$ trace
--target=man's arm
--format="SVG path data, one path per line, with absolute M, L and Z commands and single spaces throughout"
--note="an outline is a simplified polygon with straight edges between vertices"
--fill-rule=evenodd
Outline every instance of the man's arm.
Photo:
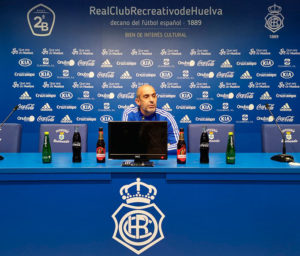
M 178 150 L 177 149 L 177 145 L 179 137 L 179 134 L 177 125 L 175 121 L 176 120 L 168 122 L 168 151 Z M 174 119 L 173 116 L 172 119 Z
M 122 121 L 128 121 L 128 109 L 125 109 L 122 116 Z
M 175 153 L 175 150 L 177 150 L 177 145 L 179 138 L 179 132 L 177 124 L 175 120 L 171 114 L 165 111 L 157 109 L 157 113 L 158 113 L 166 118 L 168 123 L 168 149 L 169 153 Z
M 128 108 L 124 110 L 122 117 L 122 121 L 134 121 L 133 115 L 136 113 L 137 113 L 137 108 Z

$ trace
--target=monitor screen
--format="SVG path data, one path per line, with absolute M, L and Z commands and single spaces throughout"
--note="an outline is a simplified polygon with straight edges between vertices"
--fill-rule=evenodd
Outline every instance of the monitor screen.
M 108 137 L 109 143 L 108 142 L 109 159 L 133 159 L 138 160 L 161 159 L 167 159 L 167 121 L 114 121 L 108 123 Z

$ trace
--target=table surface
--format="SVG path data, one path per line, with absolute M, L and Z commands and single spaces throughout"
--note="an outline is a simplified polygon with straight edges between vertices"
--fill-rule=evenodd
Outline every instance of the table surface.
M 43 164 L 41 153 L 3 153 L 4 160 L 0 161 L 0 174 L 5 174 L 20 173 L 20 174 L 31 173 L 117 173 L 123 172 L 130 173 L 135 173 L 139 172 L 148 173 L 233 173 L 283 173 L 300 174 L 300 166 L 291 166 L 287 163 L 282 163 L 270 160 L 274 153 L 236 153 L 236 163 L 230 165 L 225 163 L 225 153 L 210 153 L 210 164 L 199 164 L 199 154 L 195 153 L 191 153 L 187 154 L 187 160 L 186 164 L 177 164 L 176 156 L 172 155 L 166 160 L 154 160 L 155 167 L 121 167 L 123 160 L 118 160 L 106 159 L 106 163 L 97 163 L 95 153 L 82 153 L 82 163 L 72 163 L 72 153 L 53 153 L 53 158 L 52 163 L 47 164 Z M 293 153 L 296 162 L 300 161 L 300 153 Z

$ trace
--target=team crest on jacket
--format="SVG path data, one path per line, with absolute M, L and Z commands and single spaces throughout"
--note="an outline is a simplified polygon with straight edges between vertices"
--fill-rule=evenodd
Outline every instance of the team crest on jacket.
M 112 217 L 115 223 L 115 228 L 113 238 L 114 239 L 129 249 L 137 254 L 140 254 L 145 251 L 164 238 L 162 230 L 162 222 L 165 216 L 156 205 L 152 202 L 157 194 L 157 190 L 154 186 L 141 182 L 141 178 L 137 178 L 135 182 L 121 187 L 120 194 L 125 203 L 122 203 L 118 209 L 113 213 Z

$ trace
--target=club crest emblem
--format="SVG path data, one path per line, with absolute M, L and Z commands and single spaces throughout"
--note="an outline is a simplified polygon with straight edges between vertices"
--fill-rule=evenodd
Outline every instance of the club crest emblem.
M 59 135 L 59 140 L 64 140 L 64 132 L 60 132 Z
M 54 11 L 50 8 L 43 4 L 38 4 L 30 9 L 27 14 L 27 20 L 31 31 L 34 36 L 47 36 L 51 35 L 53 27 L 54 27 L 55 19 L 55 15 Z
M 266 15 L 265 20 L 265 27 L 274 33 L 284 27 L 283 21 L 284 19 L 283 15 L 280 13 L 282 9 L 283 8 L 275 4 L 273 5 L 268 7 L 268 9 L 269 13 Z
M 213 140 L 214 138 L 214 132 L 213 131 L 209 131 L 208 138 L 209 136 L 209 140 Z
M 292 135 L 291 132 L 286 132 L 286 138 L 287 140 L 291 140 L 292 139 Z
M 165 216 L 155 204 L 151 203 L 157 194 L 157 190 L 154 186 L 141 182 L 141 178 L 137 178 L 135 182 L 121 187 L 120 194 L 125 203 L 122 203 L 118 209 L 113 213 L 112 217 L 115 223 L 115 230 L 112 238 L 114 239 L 129 249 L 137 254 L 140 254 L 162 240 L 164 237 L 162 230 L 162 222 Z

